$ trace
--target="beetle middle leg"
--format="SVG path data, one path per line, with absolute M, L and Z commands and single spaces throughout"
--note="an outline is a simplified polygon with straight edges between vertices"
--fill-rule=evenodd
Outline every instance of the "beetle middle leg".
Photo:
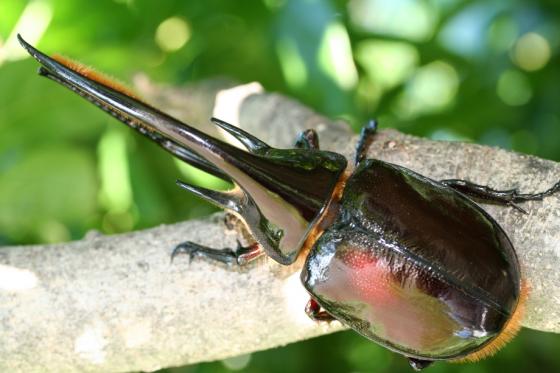
M 171 262 L 173 262 L 174 258 L 179 255 L 185 254 L 189 256 L 189 264 L 194 257 L 198 256 L 223 263 L 229 265 L 237 265 L 242 266 L 252 261 L 265 254 L 264 249 L 253 239 L 243 221 L 234 214 L 227 212 L 224 218 L 224 223 L 227 229 L 236 231 L 246 242 L 252 242 L 248 245 L 244 246 L 237 240 L 237 249 L 227 248 L 218 249 L 212 248 L 189 241 L 178 244 L 171 253 Z
M 311 129 L 306 130 L 301 132 L 298 136 L 295 143 L 295 147 L 299 149 L 319 149 L 319 140 L 318 135 L 315 130 Z
M 366 158 L 367 152 L 369 147 L 373 141 L 375 134 L 376 134 L 378 125 L 376 120 L 372 119 L 373 120 L 368 121 L 366 125 L 362 128 L 356 149 L 355 161 L 355 165 L 357 165 Z
M 311 320 L 315 321 L 319 321 L 330 322 L 336 320 L 336 318 L 332 316 L 324 310 L 321 307 L 315 299 L 310 298 L 305 308 L 305 312 Z
M 449 179 L 440 181 L 443 184 L 450 187 L 459 192 L 464 194 L 477 201 L 510 206 L 527 215 L 527 211 L 522 208 L 517 204 L 522 202 L 540 200 L 553 194 L 560 191 L 560 182 L 557 183 L 549 189 L 540 193 L 519 193 L 516 189 L 502 190 L 497 190 L 486 186 L 473 183 L 465 180 L 457 179 Z
M 184 254 L 189 255 L 189 263 L 196 256 L 200 256 L 229 265 L 244 265 L 264 254 L 264 251 L 260 245 L 256 242 L 246 246 L 242 246 L 238 240 L 238 246 L 236 250 L 230 248 L 216 249 L 205 246 L 189 241 L 176 245 L 171 255 L 171 262 L 177 255 Z

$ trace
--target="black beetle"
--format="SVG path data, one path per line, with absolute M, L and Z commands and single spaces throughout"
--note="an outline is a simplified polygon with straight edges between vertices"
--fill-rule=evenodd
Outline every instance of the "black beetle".
M 308 254 L 300 277 L 311 298 L 305 310 L 312 319 L 323 321 L 338 320 L 365 336 L 408 358 L 413 368 L 422 369 L 437 360 L 475 360 L 490 355 L 510 339 L 518 329 L 527 292 L 514 248 L 502 228 L 474 200 L 509 205 L 524 212 L 516 203 L 531 200 L 539 200 L 560 190 L 560 182 L 545 192 L 536 194 L 519 194 L 515 190 L 499 191 L 461 180 L 434 181 L 403 167 L 372 159 L 365 159 L 366 150 L 376 131 L 376 122 L 372 121 L 362 130 L 353 167 L 339 154 L 319 150 L 316 133 L 312 129 L 301 134 L 296 143 L 296 149 L 275 149 L 242 130 L 218 119 L 212 119 L 215 124 L 232 134 L 246 147 L 245 151 L 207 135 L 142 102 L 124 88 L 79 65 L 59 57 L 48 57 L 19 38 L 21 44 L 41 65 L 39 73 L 69 88 L 149 138 L 185 162 L 233 183 L 234 189 L 224 192 L 214 191 L 179 182 L 180 186 L 233 213 L 243 221 L 255 240 L 255 244 L 235 250 L 209 248 L 190 242 L 179 244 L 173 252 L 204 256 L 226 263 L 244 264 L 264 253 L 285 266 L 293 263 L 299 255 Z

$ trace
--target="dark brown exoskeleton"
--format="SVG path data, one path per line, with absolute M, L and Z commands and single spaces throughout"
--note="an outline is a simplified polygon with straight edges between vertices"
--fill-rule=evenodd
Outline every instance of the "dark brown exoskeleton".
M 238 128 L 217 119 L 212 121 L 234 136 L 246 147 L 245 151 L 209 136 L 140 101 L 122 87 L 76 64 L 58 57 L 48 57 L 20 39 L 21 44 L 41 65 L 39 73 L 67 87 L 135 129 L 184 161 L 232 183 L 234 188 L 226 192 L 210 190 L 180 182 L 180 186 L 238 216 L 246 225 L 257 244 L 236 249 L 213 249 L 190 242 L 179 244 L 172 254 L 202 255 L 225 263 L 243 264 L 263 254 L 284 265 L 292 264 L 301 252 L 309 252 L 300 278 L 311 296 L 306 311 L 311 318 L 324 321 L 339 320 L 364 336 L 406 356 L 415 369 L 422 369 L 437 360 L 475 360 L 490 354 L 510 339 L 519 327 L 526 292 L 515 251 L 505 232 L 473 199 L 512 206 L 524 212 L 516 203 L 541 199 L 560 190 L 560 182 L 546 192 L 535 194 L 519 194 L 514 191 L 499 191 L 460 180 L 434 181 L 403 167 L 372 159 L 365 159 L 366 150 L 376 131 L 376 124 L 373 120 L 362 130 L 352 173 L 347 166 L 347 160 L 340 154 L 319 150 L 315 131 L 306 131 L 300 136 L 294 149 L 276 149 Z

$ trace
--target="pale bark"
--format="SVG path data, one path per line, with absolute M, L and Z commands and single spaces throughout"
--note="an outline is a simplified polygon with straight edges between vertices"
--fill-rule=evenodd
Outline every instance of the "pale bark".
M 236 232 L 227 230 L 219 214 L 212 217 L 115 236 L 89 235 L 80 241 L 61 244 L 0 248 L 0 371 L 12 372 L 77 371 L 148 371 L 160 368 L 214 360 L 282 345 L 342 329 L 341 324 L 318 325 L 308 320 L 303 311 L 307 297 L 299 282 L 298 266 L 284 267 L 263 258 L 241 270 L 199 259 L 190 263 L 182 256 L 170 265 L 170 252 L 176 243 L 190 240 L 213 247 L 235 247 Z M 239 106 L 225 110 L 214 107 L 216 91 L 225 86 L 221 81 L 184 90 L 156 88 L 141 80 L 138 85 L 149 101 L 190 123 L 208 123 L 207 118 L 213 114 L 235 123 L 274 146 L 289 147 L 300 130 L 314 128 L 319 132 L 322 148 L 352 156 L 356 138 L 344 123 L 335 123 L 280 95 L 265 93 L 256 93 L 246 97 L 247 88 L 230 91 L 224 96 L 229 103 L 240 97 Z M 499 188 L 518 187 L 522 192 L 542 191 L 560 179 L 560 164 L 495 148 L 463 143 L 437 142 L 404 135 L 392 130 L 382 130 L 370 150 L 369 156 L 403 165 L 434 179 L 462 178 Z M 486 207 L 511 237 L 531 287 L 524 326 L 550 332 L 560 332 L 560 211 L 560 196 L 553 196 L 542 202 L 532 202 L 522 205 L 530 213 L 525 216 L 514 209 L 492 206 Z

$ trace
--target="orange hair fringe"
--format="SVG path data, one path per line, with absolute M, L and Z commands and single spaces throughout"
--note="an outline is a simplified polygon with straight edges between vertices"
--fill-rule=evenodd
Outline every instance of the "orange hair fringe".
M 341 199 L 348 179 L 354 170 L 348 167 L 343 173 L 335 186 L 329 203 L 308 235 L 296 260 L 294 265 L 298 268 L 302 268 L 309 253 L 316 241 L 320 238 L 323 233 L 325 228 L 324 225 L 325 221 L 330 221 L 334 219 L 333 214 L 337 213 L 332 208 L 333 204 L 337 204 Z
M 135 93 L 132 90 L 122 83 L 106 75 L 96 71 L 92 68 L 84 65 L 78 62 L 58 54 L 54 54 L 56 55 L 52 55 L 52 59 L 62 64 L 77 73 L 85 77 L 95 81 L 105 86 L 113 89 L 119 92 L 136 99 L 139 99 Z
M 521 323 L 525 310 L 530 288 L 526 280 L 521 281 L 520 295 L 518 303 L 514 312 L 511 317 L 507 322 L 504 328 L 495 339 L 480 349 L 464 357 L 457 359 L 451 361 L 453 362 L 475 362 L 484 359 L 493 355 L 506 345 L 509 342 L 514 338 L 521 328 Z

